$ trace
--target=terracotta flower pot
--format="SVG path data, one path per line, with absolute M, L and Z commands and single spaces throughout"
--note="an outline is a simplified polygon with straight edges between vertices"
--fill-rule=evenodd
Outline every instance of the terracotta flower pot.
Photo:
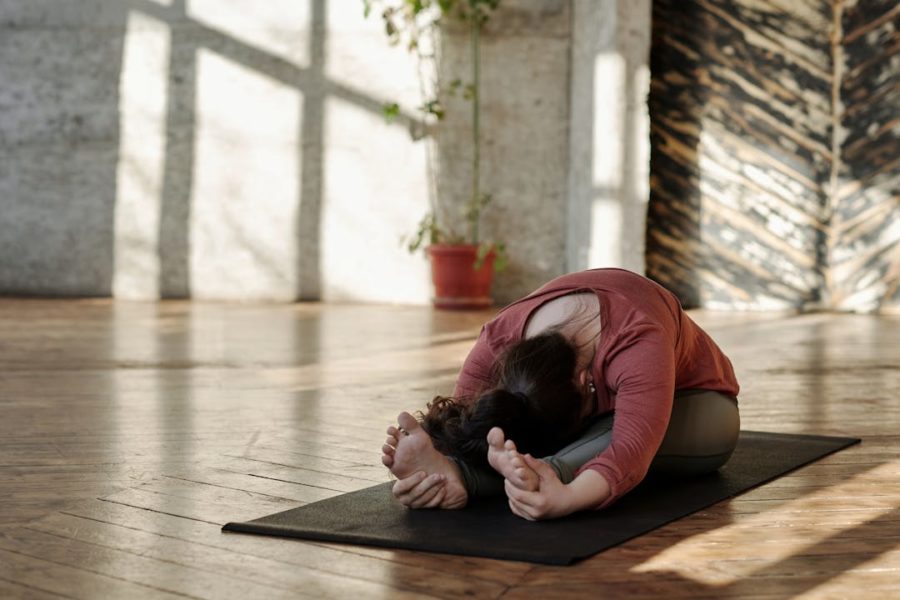
M 493 276 L 494 252 L 490 252 L 478 269 L 474 268 L 477 257 L 478 245 L 462 245 L 439 244 L 427 247 L 431 263 L 435 295 L 433 303 L 436 308 L 447 309 L 472 309 L 489 307 L 492 303 L 490 291 Z

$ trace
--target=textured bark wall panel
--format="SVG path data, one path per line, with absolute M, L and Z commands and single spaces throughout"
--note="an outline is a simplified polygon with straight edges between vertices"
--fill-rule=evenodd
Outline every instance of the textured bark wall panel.
M 648 274 L 679 294 L 685 305 L 750 309 L 834 307 L 868 309 L 897 297 L 897 60 L 897 8 L 890 2 L 787 1 L 659 0 L 654 3 L 651 98 L 651 190 L 647 240 Z
M 832 302 L 836 308 L 856 310 L 900 307 L 900 149 L 900 80 L 897 75 L 900 62 L 900 5 L 894 0 L 867 0 L 846 4 L 841 15 L 842 33 L 841 128 L 843 132 L 834 196 L 830 263 L 832 268 Z
M 756 1 L 720 2 L 661 0 L 654 4 L 651 100 L 651 195 L 648 232 L 648 274 L 677 292 L 687 305 L 751 308 L 783 308 L 818 302 L 822 277 L 815 258 L 824 251 L 821 219 L 826 202 L 822 187 L 830 178 L 831 118 L 831 57 L 828 37 L 821 34 L 830 25 L 830 10 L 826 5 L 773 4 Z

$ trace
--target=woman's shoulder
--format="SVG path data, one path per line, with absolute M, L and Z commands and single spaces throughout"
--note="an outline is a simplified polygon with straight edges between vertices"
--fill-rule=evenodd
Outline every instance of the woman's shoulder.
M 599 301 L 596 294 L 589 290 L 577 290 L 554 297 L 544 302 L 532 311 L 525 322 L 524 337 L 531 337 L 549 329 L 558 327 L 583 314 L 590 314 L 595 315 L 599 313 Z

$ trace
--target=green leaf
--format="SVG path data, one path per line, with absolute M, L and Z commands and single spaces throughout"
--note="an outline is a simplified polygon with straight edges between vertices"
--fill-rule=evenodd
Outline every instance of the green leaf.
M 508 254 L 504 244 L 500 243 L 494 245 L 496 251 L 496 255 L 494 264 L 494 268 L 495 272 L 500 272 L 504 270 L 508 265 Z
M 442 104 L 437 100 L 432 100 L 425 103 L 419 107 L 419 110 L 427 114 L 434 115 L 438 120 L 443 119 L 445 113 Z
M 505 269 L 508 263 L 508 257 L 504 244 L 492 242 L 482 242 L 478 247 L 476 255 L 476 260 L 473 267 L 476 270 L 480 268 L 491 252 L 494 252 L 494 259 L 493 268 L 495 272 L 499 272 Z
M 395 102 L 390 103 L 382 105 L 382 112 L 386 122 L 391 123 L 395 121 L 400 114 L 400 110 L 399 105 Z
M 425 3 L 421 0 L 406 0 L 406 3 L 409 8 L 414 16 L 419 14 L 425 7 Z

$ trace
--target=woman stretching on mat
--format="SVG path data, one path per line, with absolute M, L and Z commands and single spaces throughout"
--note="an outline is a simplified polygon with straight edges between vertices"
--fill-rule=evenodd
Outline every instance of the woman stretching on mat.
M 393 488 L 394 497 L 410 508 L 462 508 L 471 497 L 506 494 L 512 513 L 529 520 L 556 518 L 581 510 L 607 507 L 642 481 L 648 472 L 683 477 L 714 471 L 728 460 L 738 440 L 739 418 L 736 398 L 739 388 L 730 361 L 706 333 L 685 314 L 674 295 L 644 277 L 620 269 L 597 269 L 562 276 L 505 308 L 485 326 L 462 368 L 452 398 L 435 397 L 419 421 L 407 412 L 398 415 L 398 426 L 389 426 L 382 461 L 398 479 Z

